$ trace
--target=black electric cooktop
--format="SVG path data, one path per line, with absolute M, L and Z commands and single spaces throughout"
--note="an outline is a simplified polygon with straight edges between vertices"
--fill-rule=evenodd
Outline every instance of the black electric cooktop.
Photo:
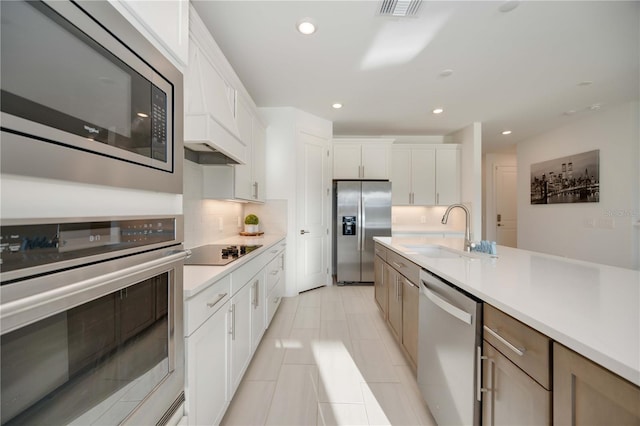
M 223 266 L 262 246 L 260 245 L 214 245 L 216 244 L 198 247 L 191 250 L 191 255 L 185 259 L 185 265 L 198 265 L 219 266 Z

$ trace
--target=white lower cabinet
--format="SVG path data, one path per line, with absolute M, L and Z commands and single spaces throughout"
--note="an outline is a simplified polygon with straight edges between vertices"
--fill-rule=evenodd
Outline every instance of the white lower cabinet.
M 215 282 L 194 296 L 185 301 L 186 369 L 186 412 L 188 425 L 211 425 L 220 423 L 232 398 L 238 387 L 256 349 L 278 306 L 284 290 L 284 270 L 285 242 L 281 242 Z M 276 271 L 272 278 L 277 278 L 277 282 L 268 282 L 269 271 Z
M 188 373 L 187 372 L 188 425 L 218 424 L 224 415 L 230 397 L 227 374 L 228 336 L 228 302 L 220 309 L 186 340 Z
M 246 285 L 232 297 L 229 308 L 230 320 L 229 332 L 231 337 L 230 348 L 230 386 L 231 396 L 234 394 L 250 361 L 252 353 L 251 335 L 252 295 L 252 285 Z
M 266 327 L 265 306 L 265 290 L 266 286 L 265 281 L 265 270 L 264 270 L 254 277 L 250 283 L 251 297 L 251 351 L 254 352 L 260 343 Z

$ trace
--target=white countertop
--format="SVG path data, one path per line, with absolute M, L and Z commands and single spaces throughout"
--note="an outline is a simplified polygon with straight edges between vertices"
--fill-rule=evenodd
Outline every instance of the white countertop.
M 548 336 L 635 384 L 640 386 L 640 271 L 569 259 L 556 256 L 499 246 L 497 259 L 488 255 L 462 256 L 455 258 L 429 257 L 412 252 L 407 246 L 434 245 L 460 250 L 464 246 L 461 238 L 417 238 L 375 237 L 376 241 L 406 257 L 421 266 Z
M 210 244 L 249 245 L 263 245 L 258 249 L 253 251 L 224 266 L 185 265 L 184 270 L 183 288 L 184 299 L 190 298 L 206 288 L 213 283 L 262 253 L 267 249 L 284 240 L 287 236 L 276 234 L 274 235 L 265 235 L 257 237 L 248 237 L 240 236 L 227 238 L 222 240 L 216 241 Z

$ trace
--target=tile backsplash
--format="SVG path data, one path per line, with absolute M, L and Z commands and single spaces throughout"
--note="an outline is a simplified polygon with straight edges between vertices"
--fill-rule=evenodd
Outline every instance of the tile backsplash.
M 464 232 L 465 224 L 464 212 L 459 209 L 452 210 L 447 224 L 443 225 L 441 221 L 443 215 L 446 210 L 447 206 L 392 206 L 392 231 L 394 234 L 406 232 L 411 233 L 421 232 L 430 233 L 440 232 L 444 233 L 457 232 Z
M 237 235 L 242 230 L 244 204 L 227 201 L 202 199 L 202 166 L 186 160 L 184 166 L 184 189 L 183 202 L 184 224 L 184 248 L 191 248 L 212 243 L 218 240 Z M 238 221 L 242 223 L 238 227 Z

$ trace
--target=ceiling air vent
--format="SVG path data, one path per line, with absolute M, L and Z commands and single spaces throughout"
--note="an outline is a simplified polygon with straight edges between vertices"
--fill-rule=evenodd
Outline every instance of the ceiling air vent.
M 418 11 L 420 7 L 422 0 L 383 0 L 380 7 L 378 14 L 382 16 L 404 17 L 408 17 L 417 16 Z

